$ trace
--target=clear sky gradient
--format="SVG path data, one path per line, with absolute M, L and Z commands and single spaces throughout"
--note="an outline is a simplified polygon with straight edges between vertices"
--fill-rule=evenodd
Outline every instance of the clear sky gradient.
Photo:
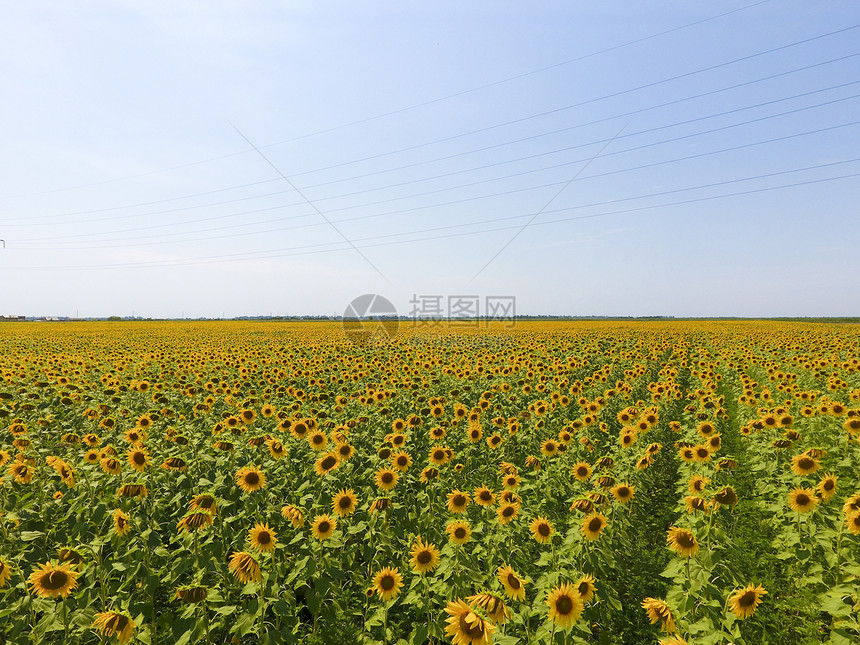
M 360 293 L 381 293 L 407 314 L 413 295 L 514 296 L 521 314 L 727 316 L 843 316 L 860 314 L 860 4 L 853 0 L 814 2 L 795 0 L 704 2 L 491 1 L 449 2 L 56 2 L 35 0 L 0 4 L 0 50 L 3 84 L 0 198 L 0 314 L 177 317 L 340 313 Z

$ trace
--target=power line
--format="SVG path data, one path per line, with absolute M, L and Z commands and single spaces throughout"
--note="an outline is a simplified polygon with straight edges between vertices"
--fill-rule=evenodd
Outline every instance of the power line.
M 318 187 L 341 182 L 451 159 L 465 155 L 523 142 L 621 118 L 630 117 L 649 111 L 759 83 L 765 81 L 857 57 L 860 53 L 853 53 L 717 89 L 579 124 L 526 137 L 415 163 L 306 187 Z M 6 225 L 17 226 L 33 225 L 52 226 L 56 223 L 48 222 L 34 224 L 32 220 L 39 220 L 107 212 L 163 203 L 270 183 L 278 180 L 271 179 L 234 186 L 210 190 L 182 196 L 127 205 L 23 218 L 27 224 L 13 224 L 16 218 L 2 220 Z M 289 193 L 290 189 L 203 204 L 126 215 L 80 220 L 81 223 L 126 219 L 198 209 Z M 412 150 L 448 140 L 442 139 L 346 162 L 299 173 L 297 175 L 307 174 Z M 859 82 L 852 81 L 772 101 L 764 102 L 741 110 L 848 86 Z M 193 221 L 207 221 L 231 216 L 232 215 L 201 218 Z M 456 138 L 463 137 L 473 132 L 456 134 Z M 260 212 L 253 210 L 237 213 L 242 214 Z
M 281 253 L 285 251 L 295 251 L 337 245 L 344 242 L 329 242 L 294 247 L 190 258 L 182 260 L 164 260 L 137 263 L 52 267 L 0 267 L 8 270 L 41 269 L 86 270 L 124 268 L 154 268 L 214 263 L 220 261 L 232 261 L 262 259 L 303 255 L 325 251 L 309 251 L 305 253 Z M 860 177 L 860 172 L 804 181 L 665 203 L 624 209 L 589 215 L 575 216 L 534 223 L 533 227 L 642 211 L 760 193 L 851 178 Z M 533 213 L 497 218 L 469 224 L 460 224 L 408 232 L 377 235 L 357 239 L 353 242 L 362 242 L 476 225 L 533 216 Z M 474 235 L 521 228 L 521 225 L 516 225 L 434 236 L 408 240 L 362 245 L 361 248 L 365 248 Z M 692 188 L 642 196 L 648 197 L 750 180 L 756 178 L 745 178 Z M 858 162 L 860 158 L 761 176 L 766 177 L 839 164 Z M 553 213 L 567 212 L 594 205 L 585 205 L 546 211 Z M 347 247 L 328 251 L 341 251 L 350 249 Z M 623 200 L 610 200 L 607 204 Z M 276 255 L 258 255 L 263 253 Z
M 319 216 L 323 218 L 328 225 L 372 268 L 384 279 L 388 282 L 388 279 L 365 254 L 361 252 L 345 234 L 299 189 L 295 186 L 293 182 L 252 142 L 248 138 L 238 127 L 231 123 L 230 124 L 236 131 L 267 163 L 304 201 L 314 209 Z
M 857 125 L 860 121 L 846 123 L 783 136 L 702 153 L 666 160 L 590 175 L 582 179 L 589 179 L 644 169 L 681 161 L 686 161 L 713 155 L 786 140 L 850 126 Z M 714 129 L 641 145 L 607 154 L 606 157 L 649 148 L 667 143 L 724 130 L 731 127 L 737 127 L 788 114 L 856 97 L 860 95 L 835 100 L 766 117 L 759 118 L 737 124 Z M 419 196 L 469 187 L 537 173 L 545 171 L 558 169 L 588 161 L 588 157 L 541 167 L 476 181 L 454 187 L 439 189 L 418 195 Z M 176 223 L 169 223 L 130 228 L 113 231 L 98 232 L 35 238 L 26 238 L 18 242 L 24 243 L 31 242 L 42 242 L 50 240 L 60 240 L 108 235 L 114 233 L 123 233 L 136 232 L 176 226 Z M 412 195 L 328 210 L 329 213 L 341 212 L 416 197 Z M 262 222 L 248 223 L 215 228 L 211 227 L 206 230 L 217 230 L 256 225 L 272 222 L 307 217 L 307 213 L 300 215 L 274 219 Z M 605 143 L 612 139 L 604 139 L 572 147 L 577 148 L 600 143 Z M 428 177 L 407 182 L 403 182 L 394 186 L 400 186 L 429 180 Z M 446 177 L 471 172 L 474 168 L 454 173 L 449 173 L 440 176 Z M 541 156 L 546 153 L 539 153 L 515 161 L 534 158 Z M 444 203 L 440 205 L 450 205 L 473 199 L 467 199 Z M 482 167 L 483 168 L 501 165 L 512 162 L 506 161 Z M 165 235 L 192 234 L 192 231 L 171 233 Z M 274 206 L 262 210 L 274 210 L 283 206 Z M 354 194 L 374 191 L 380 189 L 368 189 Z M 411 209 L 403 209 L 392 213 L 405 212 Z M 336 198 L 331 197 L 318 200 L 324 201 Z M 120 241 L 125 238 L 113 238 Z M 289 204 L 293 206 L 300 204 Z
M 519 79 L 617 50 L 724 17 L 768 3 L 772 0 L 759 0 L 759 1 L 725 12 L 613 46 L 587 54 L 499 80 L 464 90 L 356 121 L 335 126 L 289 139 L 261 146 L 266 148 L 335 131 L 402 113 L 493 87 Z M 247 151 L 238 151 L 143 173 L 69 187 L 29 193 L 15 196 L 19 197 L 40 195 L 102 185 L 173 171 L 241 155 L 247 154 Z
M 763 179 L 860 162 L 860 157 L 851 159 L 820 164 L 705 184 L 589 203 L 557 209 L 543 211 L 547 213 L 557 213 L 650 198 Z M 73 250 L 135 247 L 169 243 L 184 243 L 190 241 L 233 238 L 242 236 L 318 227 L 325 225 L 321 223 L 313 223 L 244 233 L 197 238 L 193 240 L 185 240 L 146 242 L 125 245 L 97 246 L 51 247 L 29 248 L 26 250 Z M 519 219 L 531 216 L 529 214 L 498 217 L 482 220 L 438 227 L 405 233 L 398 233 L 389 235 L 403 235 L 431 231 L 452 229 L 502 221 Z M 378 215 L 371 215 L 335 220 L 339 223 L 376 217 Z M 566 182 L 556 182 L 542 187 L 560 186 Z M 505 191 L 491 196 L 506 195 L 516 191 Z M 471 200 L 461 200 L 455 203 L 460 203 Z M 382 215 L 389 215 L 395 213 L 386 213 Z M 99 241 L 106 243 L 111 241 Z

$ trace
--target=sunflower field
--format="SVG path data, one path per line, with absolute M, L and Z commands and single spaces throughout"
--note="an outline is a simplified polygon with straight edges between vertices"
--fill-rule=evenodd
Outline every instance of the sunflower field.
M 0 323 L 0 643 L 218 643 L 395 644 L 638 643 L 860 643 L 860 327 L 855 325 L 737 321 L 546 322 L 404 329 L 393 339 L 353 344 L 335 322 L 196 322 Z

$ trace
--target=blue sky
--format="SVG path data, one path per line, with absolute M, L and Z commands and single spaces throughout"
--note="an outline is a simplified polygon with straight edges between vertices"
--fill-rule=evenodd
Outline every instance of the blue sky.
M 3 3 L 0 42 L 6 98 L 0 105 L 4 125 L 0 155 L 1 314 L 211 316 L 338 313 L 359 293 L 380 293 L 406 313 L 412 295 L 514 296 L 518 313 L 586 315 L 765 316 L 859 315 L 858 199 L 860 175 L 860 6 L 855 2 L 493 2 L 175 2 Z

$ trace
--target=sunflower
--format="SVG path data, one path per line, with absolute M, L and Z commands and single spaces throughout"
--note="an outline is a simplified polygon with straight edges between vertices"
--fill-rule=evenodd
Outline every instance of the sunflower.
M 269 451 L 270 455 L 276 460 L 280 459 L 286 455 L 287 451 L 285 447 L 277 438 L 269 437 L 266 441 Z
M 415 572 L 421 574 L 429 573 L 436 569 L 439 563 L 439 557 L 440 553 L 434 544 L 424 543 L 419 535 L 411 550 L 410 565 Z
M 820 467 L 819 462 L 814 458 L 804 453 L 797 455 L 792 459 L 792 471 L 799 476 L 804 476 L 816 472 Z
M 266 486 L 266 477 L 262 471 L 252 464 L 244 467 L 235 473 L 235 479 L 238 486 L 246 493 L 254 492 L 260 490 Z
M 542 443 L 541 448 L 541 453 L 545 456 L 550 457 L 556 455 L 558 452 L 559 444 L 555 441 L 551 439 L 547 439 Z
M 491 506 L 495 504 L 495 496 L 493 490 L 485 486 L 475 488 L 473 499 L 478 505 L 485 506 Z
M 291 522 L 294 528 L 298 528 L 304 525 L 304 516 L 301 510 L 294 506 L 289 504 L 282 507 L 281 512 L 283 517 Z
M 451 457 L 446 447 L 435 447 L 430 451 L 429 458 L 430 463 L 436 466 L 440 466 L 449 462 Z
M 193 532 L 212 525 L 213 521 L 213 516 L 210 512 L 202 510 L 189 511 L 177 524 L 177 528 L 180 532 Z
M 276 532 L 270 528 L 267 524 L 257 522 L 253 528 L 249 530 L 247 540 L 251 548 L 257 549 L 262 553 L 268 553 L 274 551 L 277 545 Z
M 699 444 L 693 447 L 694 456 L 694 460 L 698 462 L 703 463 L 708 462 L 711 458 L 711 452 L 706 445 Z
M 597 588 L 595 584 L 596 580 L 593 576 L 586 574 L 585 573 L 575 585 L 578 592 L 583 603 L 587 603 L 591 601 Z
M 846 519 L 845 521 L 847 530 L 851 533 L 855 535 L 860 535 L 860 511 L 854 511 L 850 513 L 846 513 Z
M 125 535 L 130 531 L 131 527 L 128 517 L 121 509 L 116 509 L 113 514 L 115 533 L 121 536 Z
M 22 463 L 14 463 L 13 461 L 8 470 L 9 473 L 17 483 L 26 484 L 31 482 L 33 477 L 34 471 L 29 465 Z
M 323 456 L 317 459 L 314 465 L 314 471 L 319 476 L 324 476 L 336 469 L 340 464 L 336 451 L 332 451 L 327 453 Z
M 390 509 L 392 506 L 392 502 L 390 498 L 385 497 L 381 497 L 376 499 L 371 505 L 369 509 L 369 513 L 373 514 Z
M 99 450 L 91 449 L 85 452 L 84 461 L 90 464 L 94 464 L 99 462 L 101 457 Z
M 470 495 L 459 490 L 455 490 L 447 494 L 448 503 L 447 504 L 448 510 L 452 513 L 457 514 L 464 513 L 470 502 Z
M 0 557 L 0 588 L 4 587 L 8 581 L 11 576 L 12 572 L 11 567 Z
M 611 491 L 616 500 L 622 504 L 627 504 L 632 500 L 635 494 L 635 487 L 625 482 L 612 487 Z
M 325 514 L 316 516 L 312 525 L 311 528 L 313 536 L 318 540 L 323 541 L 331 538 L 337 526 L 337 518 Z
M 320 451 L 324 450 L 327 446 L 328 442 L 328 438 L 325 433 L 320 431 L 317 431 L 307 436 L 307 440 L 312 448 L 316 451 Z
M 437 468 L 431 466 L 423 469 L 420 476 L 420 481 L 425 484 L 429 482 L 438 478 L 439 472 Z
M 80 573 L 75 571 L 72 565 L 49 562 L 40 565 L 31 573 L 28 579 L 32 592 L 43 598 L 55 598 L 59 596 L 66 598 L 77 586 L 77 577 Z
M 533 519 L 529 526 L 530 531 L 533 537 L 538 543 L 543 544 L 549 541 L 554 530 L 553 524 L 549 522 L 547 518 L 541 516 Z
M 487 438 L 486 441 L 487 444 L 490 449 L 495 449 L 499 447 L 503 443 L 503 439 L 498 433 L 494 433 L 494 434 Z
M 62 547 L 58 549 L 58 559 L 60 563 L 67 563 L 71 565 L 76 565 L 80 564 L 84 561 L 84 557 L 77 548 L 68 546 L 66 547 Z M 1 583 L 0 587 L 2 587 Z
M 387 602 L 399 594 L 402 583 L 402 576 L 397 568 L 384 567 L 374 575 L 373 582 L 373 587 L 384 603 Z
M 500 503 L 505 504 L 512 504 L 516 506 L 521 506 L 521 499 L 519 495 L 513 491 L 509 490 L 504 490 L 500 495 Z
M 148 491 L 146 485 L 141 482 L 137 482 L 133 483 L 125 484 L 117 491 L 117 497 L 128 497 L 126 498 L 136 497 L 140 498 L 148 496 Z
M 586 482 L 592 477 L 592 467 L 588 462 L 580 461 L 573 466 L 572 470 L 572 474 L 579 482 Z
M 396 471 L 389 468 L 382 468 L 376 472 L 376 486 L 382 490 L 389 491 L 395 487 L 399 479 L 399 473 Z
M 460 545 L 464 544 L 470 541 L 471 537 L 471 528 L 469 523 L 465 521 L 452 521 L 445 527 L 449 537 L 449 541 L 455 544 Z
M 546 597 L 546 603 L 549 609 L 548 614 L 548 618 L 559 625 L 563 629 L 568 630 L 576 621 L 582 612 L 584 605 L 582 600 L 576 588 L 567 583 L 563 583 L 549 592 Z
M 598 539 L 601 535 L 608 523 L 606 518 L 604 515 L 597 513 L 591 513 L 583 518 L 580 530 L 584 537 L 593 541 Z
M 729 596 L 728 602 L 729 610 L 739 619 L 745 619 L 750 617 L 754 614 L 757 607 L 762 601 L 762 597 L 768 592 L 760 585 L 754 585 L 750 584 L 743 588 L 735 591 Z
M 672 636 L 658 639 L 659 645 L 689 645 L 687 640 L 677 634 Z
M 472 606 L 481 608 L 486 612 L 489 618 L 499 624 L 506 622 L 511 616 L 510 611 L 506 606 L 501 598 L 493 594 L 484 592 L 468 597 L 467 600 Z
M 340 461 L 347 461 L 353 457 L 355 453 L 355 448 L 350 444 L 345 442 L 339 444 L 334 452 L 335 452 L 337 456 Z
M 261 572 L 259 564 L 252 554 L 243 551 L 232 554 L 229 564 L 229 569 L 238 580 L 245 584 L 252 581 L 257 582 L 261 581 Z
M 697 511 L 701 511 L 707 513 L 711 510 L 711 503 L 706 500 L 694 495 L 685 496 L 686 510 L 689 515 Z
M 505 595 L 509 598 L 521 601 L 525 599 L 525 587 L 526 581 L 514 571 L 510 565 L 505 565 L 497 569 L 497 577 L 503 586 Z
M 585 513 L 590 513 L 594 510 L 594 506 L 593 502 L 589 499 L 585 498 L 581 498 L 573 501 L 569 509 L 571 511 L 576 510 Z
M 500 506 L 496 511 L 498 522 L 501 524 L 507 524 L 517 517 L 519 512 L 519 506 L 514 504 L 506 503 Z
M 704 477 L 700 475 L 693 475 L 688 481 L 688 488 L 691 494 L 695 494 L 702 493 L 710 480 L 710 478 Z
M 648 597 L 642 602 L 642 606 L 645 610 L 652 625 L 660 622 L 661 631 L 671 634 L 676 631 L 676 627 L 674 617 L 670 608 L 664 601 L 659 599 Z
M 448 624 L 445 631 L 452 639 L 453 645 L 492 645 L 492 635 L 496 629 L 494 625 L 476 614 L 472 608 L 460 598 L 448 603 L 445 610 L 450 616 L 445 620 Z
M 174 598 L 186 604 L 196 604 L 202 602 L 206 599 L 208 591 L 206 587 L 199 585 L 186 585 L 177 589 L 175 593 Z
M 694 534 L 687 529 L 672 526 L 667 533 L 667 543 L 670 549 L 680 556 L 687 557 L 692 557 L 696 555 L 699 549 L 699 545 Z
M 788 502 L 791 509 L 799 513 L 805 513 L 814 509 L 818 503 L 818 499 L 815 495 L 815 491 L 811 489 L 796 487 L 789 493 Z
M 732 486 L 728 486 L 718 491 L 714 496 L 715 508 L 719 508 L 722 506 L 731 506 L 733 510 L 738 503 L 739 498 Z
M 687 463 L 691 463 L 696 461 L 696 456 L 695 452 L 692 447 L 686 446 L 679 449 L 679 457 L 683 462 Z
M 512 473 L 504 476 L 502 481 L 504 488 L 510 490 L 514 490 L 519 487 L 521 480 L 518 474 Z
M 341 489 L 334 495 L 332 502 L 333 512 L 342 517 L 352 514 L 356 509 L 358 499 L 353 490 L 354 489 Z
M 125 645 L 131 637 L 136 625 L 130 616 L 124 612 L 109 611 L 105 612 L 97 613 L 91 627 L 101 634 L 109 637 L 116 634 L 120 645 Z
M 214 515 L 217 513 L 217 500 L 212 494 L 206 493 L 201 493 L 193 497 L 190 503 L 190 510 L 200 510 L 208 512 Z

